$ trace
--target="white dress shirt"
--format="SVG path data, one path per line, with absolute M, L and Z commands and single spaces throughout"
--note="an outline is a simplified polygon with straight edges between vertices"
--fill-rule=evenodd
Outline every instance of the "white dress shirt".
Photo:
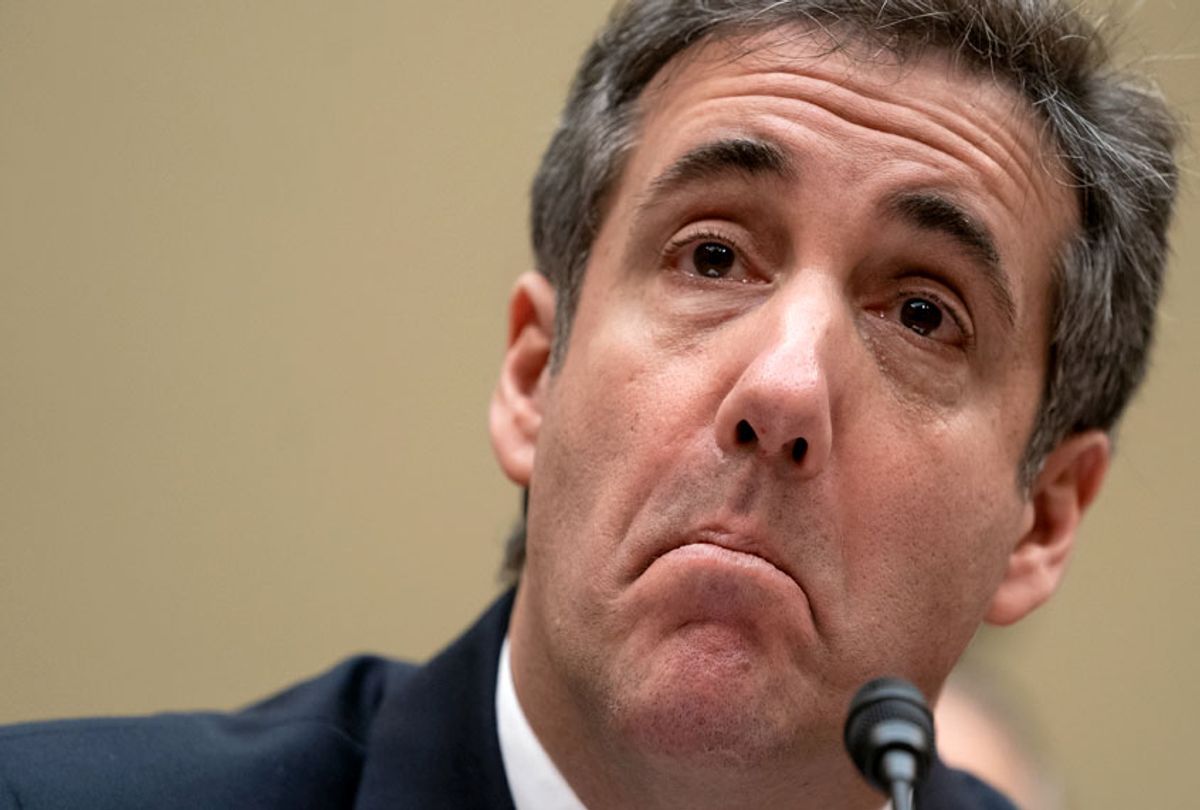
M 495 706 L 499 742 L 503 764 L 516 810 L 587 810 L 548 755 L 529 724 L 516 695 L 511 669 L 508 638 L 506 637 L 501 648 L 497 679 Z

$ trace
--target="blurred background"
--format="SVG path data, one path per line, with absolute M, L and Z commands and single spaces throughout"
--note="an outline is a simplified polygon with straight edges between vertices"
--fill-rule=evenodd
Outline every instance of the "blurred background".
M 361 650 L 424 659 L 461 631 L 500 589 L 496 571 L 519 498 L 492 462 L 484 415 L 505 340 L 505 300 L 511 281 L 531 263 L 525 232 L 528 182 L 556 119 L 575 63 L 607 12 L 609 0 L 390 2 L 0 2 L 0 722 L 69 715 L 238 706 Z M 1064 778 L 1072 808 L 1194 807 L 1194 730 L 1200 720 L 1200 520 L 1196 512 L 1200 433 L 1196 424 L 1200 225 L 1194 136 L 1182 154 L 1187 173 L 1159 342 L 1150 378 L 1127 418 L 1107 490 L 1087 521 L 1073 570 L 1057 600 L 1014 629 L 983 632 L 972 655 L 1031 714 L 1047 760 Z M 1118 4 L 1129 15 L 1123 57 L 1151 72 L 1187 118 L 1200 112 L 1200 9 L 1188 1 Z

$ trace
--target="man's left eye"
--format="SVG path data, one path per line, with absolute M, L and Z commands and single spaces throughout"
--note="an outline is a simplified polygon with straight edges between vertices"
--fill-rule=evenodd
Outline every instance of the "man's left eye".
M 972 333 L 968 321 L 961 316 L 962 309 L 932 293 L 913 291 L 900 294 L 889 307 L 878 313 L 881 317 L 887 317 L 915 335 L 938 343 L 956 346 L 966 346 L 972 342 Z
M 928 336 L 934 332 L 942 325 L 944 318 L 943 310 L 935 303 L 927 299 L 915 297 L 910 297 L 903 302 L 900 309 L 900 320 L 903 325 L 919 335 Z
M 697 245 L 693 252 L 692 260 L 696 273 L 707 278 L 722 278 L 729 274 L 736 262 L 738 256 L 732 247 L 718 242 L 706 241 Z

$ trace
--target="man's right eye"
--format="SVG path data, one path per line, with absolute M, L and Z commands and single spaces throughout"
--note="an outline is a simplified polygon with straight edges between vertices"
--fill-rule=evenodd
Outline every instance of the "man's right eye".
M 662 258 L 663 266 L 688 277 L 717 281 L 734 282 L 745 284 L 767 280 L 755 272 L 750 251 L 744 250 L 736 234 L 726 232 L 731 229 L 702 223 L 682 231 L 665 246 Z
M 738 258 L 733 248 L 719 242 L 705 241 L 697 245 L 693 252 L 692 259 L 695 272 L 699 275 L 709 278 L 724 278 L 733 268 Z

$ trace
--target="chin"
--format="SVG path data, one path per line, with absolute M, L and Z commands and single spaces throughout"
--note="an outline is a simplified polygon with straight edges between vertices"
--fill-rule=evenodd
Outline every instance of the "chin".
M 812 701 L 806 700 L 753 649 L 735 632 L 723 627 L 697 627 L 656 651 L 652 659 L 624 673 L 613 704 L 617 724 L 626 739 L 649 756 L 694 762 L 705 767 L 723 766 L 754 767 L 796 756 L 813 730 Z

